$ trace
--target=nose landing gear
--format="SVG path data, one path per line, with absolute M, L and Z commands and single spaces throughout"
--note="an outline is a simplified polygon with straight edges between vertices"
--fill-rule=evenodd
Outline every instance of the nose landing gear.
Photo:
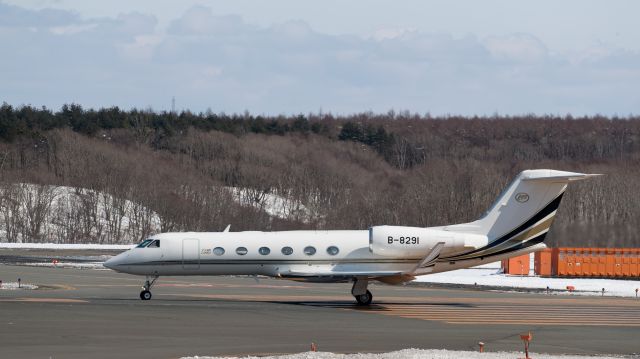
M 143 289 L 140 293 L 140 299 L 143 300 L 150 300 L 152 296 L 150 290 L 152 286 L 158 278 L 159 276 L 155 275 L 151 281 L 149 275 L 142 288 Z
M 142 290 L 140 294 L 140 299 L 143 300 L 150 300 L 152 296 L 151 292 L 148 290 Z
M 371 292 L 367 289 L 368 283 L 368 278 L 364 277 L 355 278 L 351 293 L 357 301 L 358 305 L 367 306 L 372 303 L 373 296 Z

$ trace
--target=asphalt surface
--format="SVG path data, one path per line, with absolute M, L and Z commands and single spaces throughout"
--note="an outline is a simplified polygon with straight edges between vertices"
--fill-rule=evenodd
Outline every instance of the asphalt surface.
M 89 262 L 104 261 L 109 258 L 123 252 L 125 250 L 79 250 L 69 249 L 61 250 L 39 249 L 4 249 L 0 248 L 0 263 L 5 264 L 47 263 L 50 263 L 54 260 L 61 262 L 84 263 Z
M 520 333 L 533 332 L 531 351 L 553 353 L 622 354 L 640 353 L 640 300 L 632 299 L 491 292 L 409 286 L 370 285 L 375 304 L 367 309 L 354 306 L 349 284 L 308 284 L 281 280 L 225 277 L 162 277 L 152 289 L 154 299 L 142 302 L 138 297 L 143 278 L 104 270 L 26 267 L 13 265 L 0 265 L 0 281 L 15 282 L 19 276 L 23 282 L 40 285 L 39 290 L 0 290 L 0 358 L 173 358 L 190 355 L 231 355 L 293 353 L 309 350 L 311 341 L 317 343 L 321 351 L 344 352 L 379 352 L 410 348 L 427 348 L 461 350 L 477 350 L 477 342 L 483 341 L 487 351 L 515 351 L 523 349 Z

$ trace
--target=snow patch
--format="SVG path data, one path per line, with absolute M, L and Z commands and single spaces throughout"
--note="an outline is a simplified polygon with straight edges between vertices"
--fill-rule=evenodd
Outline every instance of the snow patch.
M 137 242 L 148 234 L 160 232 L 161 219 L 158 214 L 138 203 L 106 193 L 85 188 L 21 183 L 0 185 L 0 241 L 15 242 L 39 241 L 46 242 L 57 242 L 63 239 L 70 239 L 77 242 L 128 243 Z
M 35 267 L 58 268 L 65 268 L 82 269 L 105 270 L 110 270 L 104 266 L 102 262 L 84 262 L 80 263 L 76 262 L 33 262 L 31 263 L 23 263 L 20 265 L 27 266 Z
M 253 207 L 264 211 L 271 216 L 284 219 L 296 219 L 305 222 L 309 222 L 313 215 L 312 211 L 299 201 L 293 200 L 280 195 L 275 191 L 266 191 L 247 188 L 229 187 L 225 187 L 231 194 L 233 199 L 241 205 Z
M 431 349 L 426 350 L 422 349 L 405 349 L 403 350 L 385 353 L 368 353 L 342 354 L 326 352 L 308 352 L 288 355 L 266 356 L 247 356 L 241 358 L 254 359 L 456 359 L 460 358 L 471 359 L 509 359 L 523 357 L 525 353 L 519 352 L 486 352 L 482 353 L 470 351 L 458 351 Z M 539 359 L 576 359 L 595 358 L 592 356 L 565 355 L 530 353 L 530 356 Z M 181 359 L 198 359 L 239 358 L 237 357 L 221 357 L 199 356 L 194 356 L 190 357 L 184 357 Z M 613 359 L 616 357 L 604 356 L 599 356 L 598 359 Z
M 33 290 L 38 288 L 38 286 L 36 285 L 23 283 L 19 285 L 18 282 L 3 282 L 0 286 L 0 290 Z
M 592 295 L 601 295 L 604 287 L 606 296 L 636 297 L 636 288 L 640 288 L 640 281 L 634 280 L 578 278 L 555 278 L 532 276 L 520 276 L 504 275 L 499 269 L 482 267 L 470 268 L 420 276 L 414 281 L 425 283 L 456 284 L 485 286 L 545 290 L 548 286 L 551 291 L 567 294 Z M 566 291 L 567 286 L 575 286 L 575 292 L 570 293 Z
M 127 250 L 133 248 L 136 244 L 117 245 L 95 244 L 71 244 L 49 243 L 0 243 L 0 249 L 36 249 L 59 250 Z

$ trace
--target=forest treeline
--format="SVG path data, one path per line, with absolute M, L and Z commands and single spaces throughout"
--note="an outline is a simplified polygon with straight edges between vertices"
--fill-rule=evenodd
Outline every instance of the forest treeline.
M 84 109 L 78 105 L 66 105 L 57 111 L 27 106 L 14 107 L 4 103 L 0 109 L 0 240 L 118 243 L 136 241 L 155 231 L 219 231 L 230 223 L 232 230 L 363 229 L 376 224 L 430 226 L 470 221 L 480 216 L 517 172 L 529 168 L 545 168 L 607 174 L 601 177 L 572 185 L 565 196 L 549 238 L 550 244 L 568 246 L 637 246 L 640 221 L 640 118 L 541 116 L 435 117 L 404 112 L 380 114 L 364 113 L 345 116 L 326 114 L 305 114 L 290 116 L 259 116 L 248 114 L 180 113 L 117 109 Z M 262 209 L 269 194 L 286 198 L 288 218 L 273 217 Z M 56 188 L 72 189 L 77 201 L 62 203 L 56 199 Z M 235 199 L 230 188 L 246 188 L 244 202 Z

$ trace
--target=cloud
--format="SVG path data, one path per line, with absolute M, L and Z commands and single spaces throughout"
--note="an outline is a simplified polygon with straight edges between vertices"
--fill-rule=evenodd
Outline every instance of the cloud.
M 418 32 L 416 28 L 391 27 L 386 27 L 384 28 L 380 28 L 375 31 L 372 36 L 373 40 L 382 41 L 397 38 L 407 33 Z
M 213 36 L 223 34 L 230 35 L 238 31 L 243 31 L 247 28 L 240 16 L 235 15 L 221 16 L 214 16 L 210 8 L 202 6 L 194 6 L 188 10 L 185 14 L 178 19 L 173 21 L 170 25 L 168 31 L 170 34 L 180 36 L 196 35 Z
M 94 29 L 98 24 L 83 24 L 79 25 L 77 24 L 69 24 L 71 25 L 58 26 L 54 26 L 49 28 L 50 32 L 56 35 L 71 35 L 76 34 Z
M 209 7 L 195 6 L 176 18 L 165 30 L 158 29 L 156 17 L 138 13 L 121 14 L 116 17 L 82 19 L 72 12 L 43 10 L 33 11 L 0 3 L 0 38 L 5 56 L 0 57 L 0 99 L 16 104 L 27 103 L 56 107 L 71 101 L 90 106 L 152 107 L 166 110 L 175 94 L 179 107 L 200 111 L 210 108 L 215 111 L 240 112 L 246 109 L 258 113 L 293 113 L 319 110 L 350 113 L 369 110 L 385 112 L 391 108 L 434 113 L 488 114 L 495 113 L 630 113 L 639 109 L 640 58 L 638 53 L 605 46 L 578 54 L 551 54 L 543 42 L 531 35 L 522 33 L 478 38 L 472 35 L 459 37 L 444 33 L 433 34 L 397 27 L 379 29 L 369 37 L 324 34 L 315 30 L 304 21 L 292 20 L 266 26 L 251 25 L 236 15 L 215 15 Z
M 73 24 L 77 24 L 82 22 L 78 14 L 68 11 L 52 9 L 33 10 L 29 10 L 16 6 L 5 4 L 0 1 L 0 27 L 17 27 L 40 28 L 44 28 L 56 26 L 61 26 Z
M 538 39 L 532 35 L 519 33 L 506 36 L 494 36 L 487 38 L 484 42 L 487 49 L 493 57 L 499 60 L 504 60 L 525 63 L 533 63 L 545 60 L 548 55 L 548 51 L 545 45 Z

